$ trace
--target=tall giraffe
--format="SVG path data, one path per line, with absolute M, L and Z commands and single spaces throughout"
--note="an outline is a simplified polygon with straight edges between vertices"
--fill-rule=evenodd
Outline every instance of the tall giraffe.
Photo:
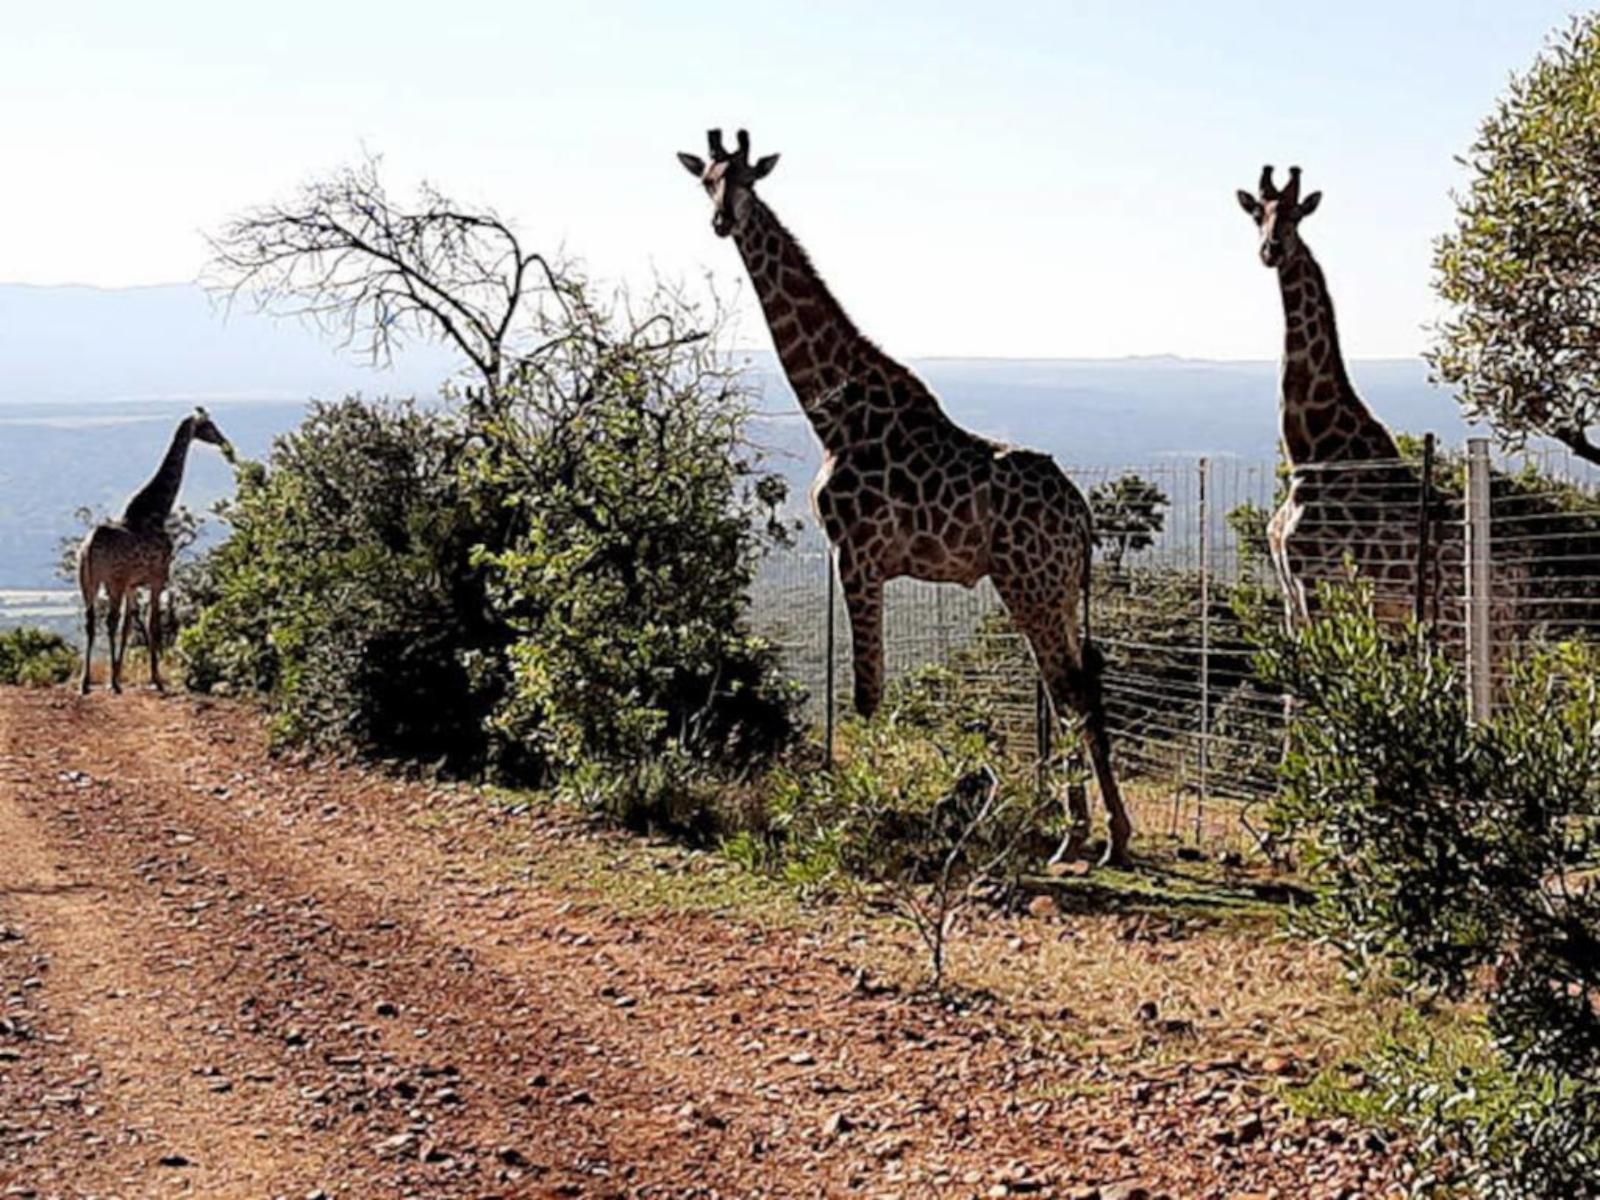
M 99 523 L 81 543 L 77 558 L 78 577 L 84 605 L 86 641 L 80 691 L 86 695 L 90 689 L 90 672 L 96 629 L 96 603 L 103 588 L 108 596 L 107 624 L 112 691 L 121 692 L 121 669 L 136 608 L 138 587 L 150 588 L 150 609 L 146 632 L 153 685 L 164 690 L 159 668 L 161 594 L 166 587 L 174 547 L 166 526 L 177 499 L 191 443 L 195 440 L 217 445 L 231 461 L 232 447 L 202 407 L 180 422 L 155 476 L 131 497 L 120 519 Z M 123 634 L 119 644 L 119 624 Z
M 972 586 L 988 575 L 1031 647 L 1056 714 L 1076 711 L 1109 818 L 1108 862 L 1126 863 L 1131 827 L 1112 768 L 1102 683 L 1103 659 L 1087 637 L 1092 519 L 1083 496 L 1046 454 L 997 444 L 964 430 L 951 421 L 925 383 L 860 333 L 816 272 L 803 248 L 753 190 L 778 162 L 775 153 L 750 163 L 748 134 L 739 130 L 737 151 L 727 152 L 719 129 L 708 133 L 710 161 L 680 153 L 681 164 L 702 183 L 713 204 L 713 232 L 734 239 L 753 283 L 789 381 L 821 444 L 825 459 L 813 489 L 813 503 L 835 551 L 852 632 L 855 707 L 868 717 L 878 708 L 883 692 L 883 591 L 886 581 L 902 576 Z M 1068 789 L 1069 830 L 1055 857 L 1081 854 L 1088 832 L 1087 804 L 1078 788 Z
M 1280 402 L 1282 447 L 1292 469 L 1288 497 L 1268 523 L 1268 544 L 1285 601 L 1286 619 L 1291 628 L 1306 624 L 1315 605 L 1315 583 L 1344 578 L 1348 563 L 1374 584 L 1379 614 L 1392 619 L 1411 611 L 1415 596 L 1417 476 L 1402 463 L 1395 438 L 1355 392 L 1341 353 L 1331 296 L 1322 269 L 1298 231 L 1301 221 L 1319 207 L 1320 191 L 1300 199 L 1300 167 L 1291 167 L 1288 185 L 1276 188 L 1271 165 L 1263 167 L 1257 192 L 1237 191 L 1238 202 L 1259 228 L 1261 262 L 1277 274 L 1285 316 Z

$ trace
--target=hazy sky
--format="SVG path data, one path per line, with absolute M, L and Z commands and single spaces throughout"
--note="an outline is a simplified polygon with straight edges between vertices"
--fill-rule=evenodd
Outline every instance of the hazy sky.
M 986 3 L 532 2 L 284 0 L 262 5 L 66 0 L 8 9 L 1 45 L 0 281 L 118 285 L 192 279 L 204 259 L 201 230 L 369 147 L 383 154 L 393 186 L 426 176 L 457 196 L 494 205 L 536 244 L 564 244 L 604 276 L 713 273 L 724 287 L 744 278 L 732 245 L 712 237 L 706 200 L 672 157 L 676 149 L 702 150 L 708 124 L 750 127 L 757 151 L 784 154 L 763 195 L 802 238 L 856 320 L 891 351 L 907 355 L 1095 356 L 1170 352 L 1209 357 L 1276 357 L 1280 333 L 1274 280 L 1255 260 L 1253 230 L 1232 197 L 1267 161 L 1299 163 L 1326 200 L 1305 231 L 1330 276 L 1351 356 L 1413 355 L 1425 344 L 1432 238 L 1447 227 L 1459 154 L 1505 84 L 1575 6 L 1538 0 Z M 744 342 L 766 344 L 759 321 L 746 318 Z

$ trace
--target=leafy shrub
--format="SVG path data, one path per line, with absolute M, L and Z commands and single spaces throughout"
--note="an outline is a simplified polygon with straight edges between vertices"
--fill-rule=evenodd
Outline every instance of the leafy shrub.
M 497 729 L 514 742 L 536 746 L 560 769 L 598 762 L 625 772 L 671 748 L 681 758 L 735 772 L 768 761 L 796 735 L 794 690 L 780 680 L 774 648 L 749 630 L 745 611 L 756 565 L 769 539 L 784 535 L 774 515 L 785 496 L 779 479 L 758 476 L 755 461 L 740 439 L 748 400 L 739 380 L 702 346 L 684 345 L 665 363 L 623 346 L 591 376 L 591 386 L 576 400 L 525 384 L 514 392 L 508 418 L 491 430 L 509 452 L 486 454 L 482 468 L 494 491 L 522 517 L 500 550 L 485 547 L 477 560 L 490 571 L 492 603 L 512 633 L 508 694 L 494 716 Z
M 1157 485 L 1133 473 L 1125 473 L 1113 481 L 1104 482 L 1091 488 L 1088 497 L 1093 518 L 1095 547 L 1100 549 L 1113 575 L 1120 573 L 1128 556 L 1151 546 L 1165 525 L 1166 509 L 1170 507 L 1170 499 Z
M 1459 1159 L 1482 1196 L 1600 1197 L 1600 917 L 1596 831 L 1600 818 L 1600 652 L 1575 644 L 1542 651 L 1519 667 L 1500 712 L 1479 726 L 1467 722 L 1460 672 L 1415 629 L 1383 629 L 1372 614 L 1368 589 L 1326 592 L 1327 614 L 1297 639 L 1269 638 L 1261 669 L 1300 699 L 1277 822 L 1301 841 L 1307 865 L 1325 891 L 1313 921 L 1358 970 L 1384 969 L 1419 993 L 1477 997 L 1485 1002 L 1498 1063 L 1494 1071 L 1431 1077 L 1425 1060 L 1393 1058 L 1379 1074 L 1393 1092 L 1392 1103 Z
M 725 843 L 725 852 L 739 863 L 779 873 L 802 893 L 870 895 L 907 920 L 928 950 L 932 987 L 943 988 L 947 945 L 960 912 L 975 898 L 978 883 L 1007 883 L 1041 838 L 1041 802 L 1030 777 L 1021 785 L 996 771 L 995 746 L 981 721 L 959 718 L 938 693 L 944 674 L 934 670 L 892 691 L 884 710 L 870 721 L 848 721 L 841 731 L 839 760 L 829 772 L 782 767 L 766 781 L 766 825 L 760 836 L 749 829 Z
M 773 651 L 745 625 L 746 591 L 783 497 L 741 442 L 746 394 L 689 307 L 660 292 L 643 319 L 593 309 L 575 281 L 565 294 L 565 335 L 487 400 L 435 410 L 354 400 L 314 407 L 299 430 L 277 441 L 269 463 L 241 469 L 237 497 L 220 511 L 231 533 L 205 560 L 198 586 L 203 611 L 181 642 L 191 687 L 258 692 L 270 699 L 280 736 L 526 782 L 568 781 L 575 795 L 636 825 L 703 825 L 690 811 L 705 779 L 745 774 L 783 749 L 795 736 L 794 692 L 779 680 Z
M 460 425 L 447 415 L 352 399 L 314 406 L 299 429 L 277 440 L 269 465 L 250 464 L 240 469 L 237 496 L 219 509 L 231 535 L 204 559 L 197 584 L 201 613 L 180 640 L 189 687 L 259 692 L 269 697 L 283 737 L 470 769 L 486 762 L 489 747 L 483 725 L 497 694 L 487 662 L 496 654 L 496 631 L 483 619 L 483 593 L 468 563 L 472 533 L 454 460 L 464 442 Z
M 25 627 L 0 631 L 0 685 L 48 686 L 65 681 L 73 675 L 79 661 L 76 651 L 59 635 L 43 630 Z
M 943 669 L 930 668 L 892 685 L 881 712 L 870 721 L 848 720 L 839 729 L 834 768 L 820 772 L 807 763 L 786 764 L 773 772 L 764 785 L 764 849 L 757 854 L 746 842 L 739 853 L 778 870 L 806 892 L 845 892 L 859 883 L 903 879 L 926 882 L 937 847 L 947 844 L 961 820 L 973 816 L 974 780 L 991 772 L 1001 779 L 1002 798 L 1027 797 L 1029 813 L 1015 807 L 1009 826 L 996 825 L 987 835 L 1005 844 L 1025 821 L 1043 846 L 1050 832 L 1032 825 L 1038 817 L 1032 774 L 1012 770 L 999 753 L 999 742 L 988 719 L 964 706 L 965 693 L 951 689 L 956 679 Z

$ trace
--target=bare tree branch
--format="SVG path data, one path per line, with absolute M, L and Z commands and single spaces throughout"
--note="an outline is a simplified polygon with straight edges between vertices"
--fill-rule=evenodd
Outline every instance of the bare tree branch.
M 375 364 L 387 364 L 411 340 L 441 342 L 459 352 L 491 402 L 499 403 L 525 342 L 543 355 L 581 323 L 582 287 L 568 265 L 525 249 L 511 226 L 492 210 L 470 211 L 425 182 L 409 206 L 390 195 L 381 177 L 379 158 L 372 157 L 303 185 L 290 200 L 253 209 L 230 219 L 209 239 L 212 255 L 205 282 L 229 303 L 244 298 L 260 310 L 298 317 L 333 335 Z

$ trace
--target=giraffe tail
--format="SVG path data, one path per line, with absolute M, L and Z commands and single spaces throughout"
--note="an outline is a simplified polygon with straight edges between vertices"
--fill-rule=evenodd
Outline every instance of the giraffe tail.
M 1085 640 L 1082 653 L 1083 661 L 1083 673 L 1088 680 L 1098 681 L 1103 677 L 1106 667 L 1106 659 L 1095 642 Z
M 1083 643 L 1085 650 L 1085 661 L 1088 661 L 1087 656 L 1093 645 L 1091 623 L 1092 601 L 1092 550 L 1089 559 L 1085 564 L 1083 575 L 1083 604 L 1082 608 L 1083 630 Z M 1093 540 L 1091 535 L 1090 541 L 1091 545 Z

